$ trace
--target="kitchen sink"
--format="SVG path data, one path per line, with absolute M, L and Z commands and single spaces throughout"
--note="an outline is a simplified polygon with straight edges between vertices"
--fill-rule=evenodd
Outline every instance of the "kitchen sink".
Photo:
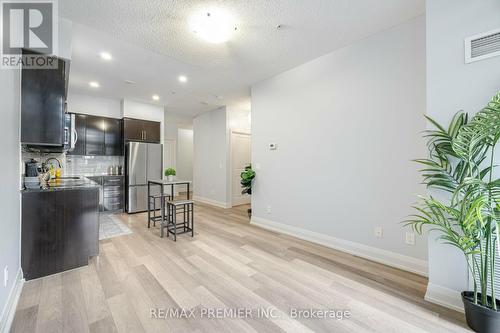
M 55 187 L 59 188 L 70 187 L 81 186 L 85 185 L 85 179 L 81 177 L 73 177 L 69 176 L 67 177 L 62 177 L 49 181 L 48 184 L 51 187 Z

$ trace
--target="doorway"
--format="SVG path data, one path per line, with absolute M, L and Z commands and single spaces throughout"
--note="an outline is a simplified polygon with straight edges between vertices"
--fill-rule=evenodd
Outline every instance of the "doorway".
M 251 162 L 251 136 L 248 131 L 232 130 L 231 133 L 231 202 L 232 207 L 250 203 L 251 201 L 249 195 L 242 195 L 241 192 L 240 175 L 244 170 Z

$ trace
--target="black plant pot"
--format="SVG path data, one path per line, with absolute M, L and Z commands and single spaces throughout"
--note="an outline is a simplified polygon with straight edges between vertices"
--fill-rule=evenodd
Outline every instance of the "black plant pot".
M 500 312 L 478 304 L 474 304 L 474 292 L 468 291 L 461 292 L 461 294 L 468 326 L 478 333 L 496 333 L 500 332 Z M 500 300 L 496 299 L 497 308 L 500 309 Z M 488 302 L 491 303 L 491 297 L 488 295 Z M 478 292 L 478 299 L 481 299 L 481 294 Z

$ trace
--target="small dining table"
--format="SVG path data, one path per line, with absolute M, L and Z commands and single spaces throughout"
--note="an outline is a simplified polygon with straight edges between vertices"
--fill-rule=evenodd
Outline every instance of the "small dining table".
M 190 189 L 191 181 L 183 180 L 176 180 L 170 181 L 167 179 L 152 179 L 148 181 L 148 228 L 150 227 L 151 217 L 151 211 L 149 203 L 149 199 L 151 195 L 151 186 L 160 186 L 160 200 L 161 222 L 165 221 L 165 192 L 164 190 L 166 186 L 170 186 L 170 196 L 172 201 L 174 198 L 174 186 L 180 186 L 187 185 L 187 200 L 191 199 L 190 198 Z

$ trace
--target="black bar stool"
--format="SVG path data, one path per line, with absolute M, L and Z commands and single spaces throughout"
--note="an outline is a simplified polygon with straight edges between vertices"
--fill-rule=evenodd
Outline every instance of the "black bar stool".
M 194 202 L 191 200 L 178 200 L 174 201 L 167 201 L 167 212 L 166 216 L 165 221 L 162 221 L 161 228 L 161 237 L 165 236 L 164 235 L 164 228 L 168 229 L 167 230 L 167 238 L 171 232 L 172 233 L 175 241 L 178 234 L 182 234 L 184 233 L 191 232 L 191 237 L 195 236 L 194 235 Z M 182 222 L 178 222 L 177 217 L 178 214 L 182 214 Z
M 150 228 L 150 223 L 153 222 L 153 226 L 156 226 L 156 221 L 161 221 L 162 216 L 161 211 L 162 207 L 161 202 L 161 194 L 156 194 L 154 195 L 149 195 L 148 200 L 148 210 L 149 214 L 148 219 L 148 228 Z M 163 195 L 164 199 L 164 204 L 166 207 L 166 203 L 172 199 L 173 198 L 169 195 L 165 194 Z M 160 210 L 160 214 L 158 216 L 157 214 L 157 210 Z M 157 209 L 157 200 L 159 204 Z

